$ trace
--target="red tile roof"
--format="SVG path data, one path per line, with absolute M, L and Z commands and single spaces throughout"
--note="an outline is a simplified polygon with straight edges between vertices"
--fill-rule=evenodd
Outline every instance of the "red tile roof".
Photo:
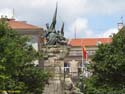
M 42 28 L 29 24 L 26 23 L 22 21 L 15 21 L 15 19 L 8 19 L 7 22 L 8 20 L 8 25 L 13 29 L 26 29 L 30 30 L 28 29 L 32 30 L 36 29 L 39 30 L 37 29 L 42 29 Z
M 73 39 L 69 40 L 69 45 L 74 46 L 97 46 L 98 43 L 104 43 L 102 44 L 111 43 L 112 42 L 112 38 L 83 38 L 79 39 Z

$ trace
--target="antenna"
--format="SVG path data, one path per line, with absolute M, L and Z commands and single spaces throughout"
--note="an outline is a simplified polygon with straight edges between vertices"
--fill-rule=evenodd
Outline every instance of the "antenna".
M 123 23 L 123 16 L 121 16 L 121 17 L 120 20 L 121 18 L 121 23 Z
M 118 30 L 121 30 L 123 27 L 123 16 L 120 17 L 121 22 L 119 23 L 118 24 Z
M 63 22 L 64 22 L 61 16 L 58 14 L 59 19 Z

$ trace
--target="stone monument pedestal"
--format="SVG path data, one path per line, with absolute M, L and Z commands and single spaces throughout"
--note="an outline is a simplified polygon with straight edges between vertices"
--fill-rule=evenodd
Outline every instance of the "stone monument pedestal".
M 64 60 L 65 56 L 69 55 L 68 54 L 69 48 L 68 46 L 62 46 L 54 45 L 52 46 L 48 45 L 44 47 L 42 47 L 42 52 L 44 56 L 43 55 L 44 61 L 43 59 L 44 63 L 44 68 L 46 71 L 50 71 L 49 72 L 52 76 L 49 80 L 49 85 L 46 85 L 45 89 L 43 94 L 64 94 Z

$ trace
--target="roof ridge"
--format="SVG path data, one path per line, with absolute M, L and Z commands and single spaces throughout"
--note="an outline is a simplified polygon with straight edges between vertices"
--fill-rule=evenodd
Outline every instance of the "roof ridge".
M 83 38 L 71 39 L 72 40 L 77 40 L 88 39 L 112 39 L 110 37 L 108 38 Z
M 107 43 L 111 43 L 112 39 L 113 38 L 85 38 L 83 39 L 72 39 L 70 43 L 71 46 L 81 46 L 81 41 L 83 41 L 84 45 L 89 46 L 97 46 L 97 42 L 100 41 L 102 42 L 100 43 L 106 44 Z
M 25 24 L 28 25 L 39 28 L 41 28 L 41 27 L 34 25 L 28 23 L 23 21 L 19 21 L 11 20 L 12 21 Z
M 42 27 L 41 27 L 27 23 L 26 23 L 22 21 L 8 20 L 8 23 L 11 28 L 16 29 L 42 29 Z

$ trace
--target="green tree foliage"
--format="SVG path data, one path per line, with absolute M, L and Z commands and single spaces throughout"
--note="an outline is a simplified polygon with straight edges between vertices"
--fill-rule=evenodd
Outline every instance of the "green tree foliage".
M 87 80 L 86 81 L 85 94 L 125 94 L 125 30 L 123 27 L 117 34 L 113 36 L 111 44 L 103 44 L 99 45 L 99 48 L 93 58 L 93 62 L 94 62 L 91 67 L 93 72 L 93 75 Z
M 9 27 L 7 24 L 6 18 L 5 20 L 4 18 L 0 20 L 0 91 L 3 90 L 10 91 L 14 91 L 18 90 L 20 94 L 30 94 L 32 93 L 37 94 L 41 94 L 43 90 L 46 80 L 47 82 L 48 77 L 47 72 L 46 72 L 39 68 L 35 66 L 34 67 L 33 61 L 37 59 L 38 59 L 38 53 L 33 49 L 31 45 L 28 44 L 29 40 L 26 36 L 22 36 L 20 35 Z M 12 94 L 14 93 L 10 93 L 8 94 Z

